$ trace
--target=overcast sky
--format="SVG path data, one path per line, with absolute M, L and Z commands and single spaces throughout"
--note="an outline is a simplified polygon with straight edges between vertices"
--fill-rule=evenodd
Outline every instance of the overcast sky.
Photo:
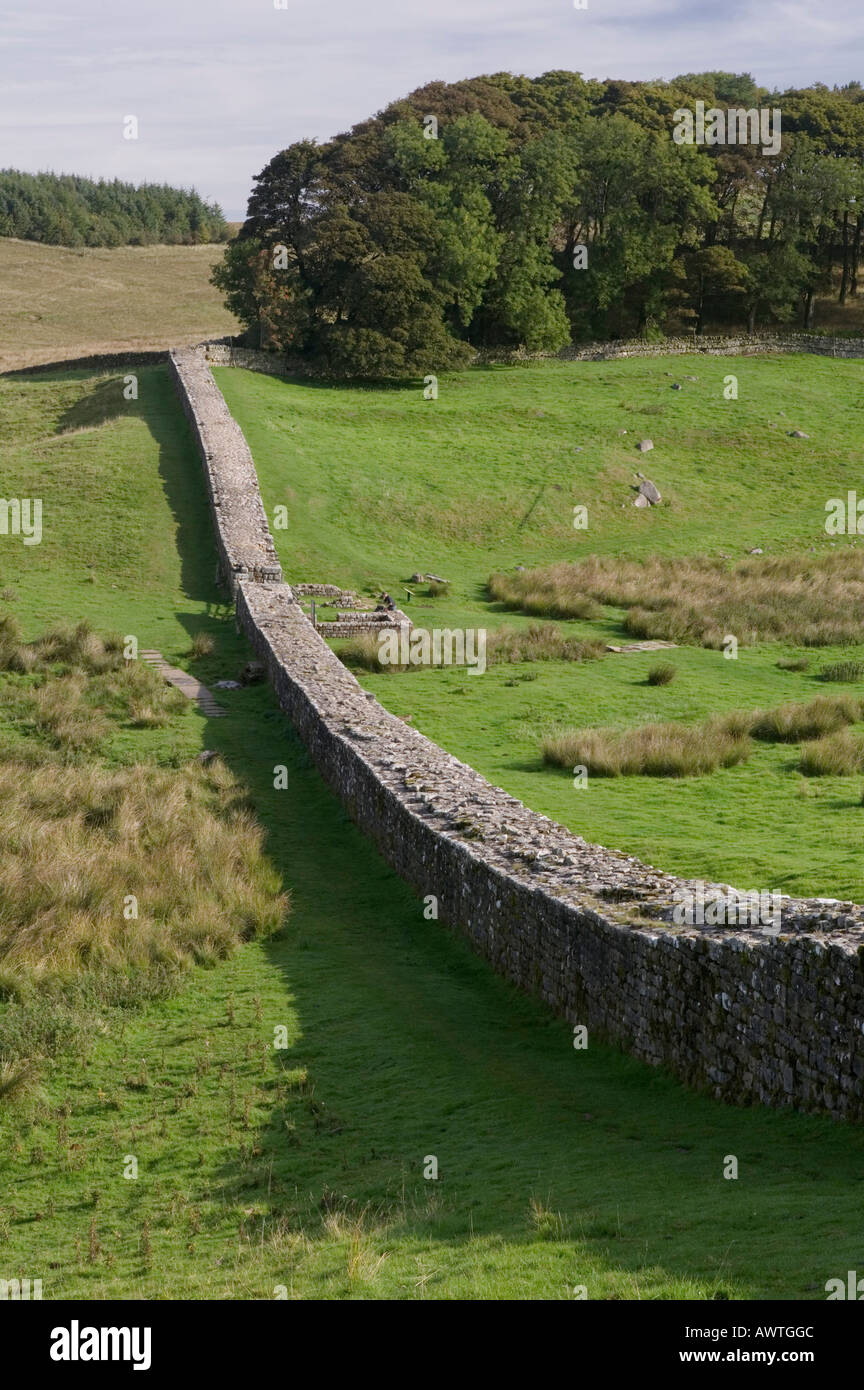
M 243 217 L 252 178 L 277 150 L 302 137 L 328 138 L 427 81 L 506 70 L 535 75 L 554 68 L 580 71 L 585 77 L 647 79 L 709 69 L 750 71 L 761 84 L 771 87 L 864 79 L 864 0 L 588 0 L 588 10 L 575 10 L 573 0 L 141 0 L 19 0 L 18 10 L 0 15 L 0 165 L 190 185 L 220 202 L 229 217 Z M 123 118 L 138 117 L 139 139 L 123 139 Z

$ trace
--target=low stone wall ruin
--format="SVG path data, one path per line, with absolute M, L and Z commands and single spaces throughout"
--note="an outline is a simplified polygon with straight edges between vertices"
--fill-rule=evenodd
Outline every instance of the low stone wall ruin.
M 852 904 L 784 899 L 780 936 L 749 929 L 674 926 L 671 911 L 676 890 L 696 887 L 620 853 L 595 846 L 524 806 L 384 709 L 347 670 L 304 616 L 277 563 L 248 448 L 211 376 L 201 349 L 173 352 L 172 371 L 202 454 L 224 575 L 236 602 L 238 620 L 268 671 L 279 700 L 328 784 L 384 857 L 418 894 L 436 896 L 441 918 L 460 930 L 501 975 L 547 1003 L 556 1013 L 651 1064 L 663 1064 L 685 1082 L 731 1102 L 785 1105 L 851 1119 L 864 1119 L 864 910 Z

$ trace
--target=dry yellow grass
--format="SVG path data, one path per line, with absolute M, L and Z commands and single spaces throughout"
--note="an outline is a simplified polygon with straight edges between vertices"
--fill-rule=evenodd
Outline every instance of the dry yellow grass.
M 223 305 L 221 295 L 209 282 L 212 267 L 224 251 L 219 245 L 103 248 L 67 248 L 0 237 L 0 282 L 3 286 L 4 307 L 0 320 L 0 371 L 90 355 L 154 350 L 238 332 L 240 326 Z
M 131 1004 L 174 988 L 188 967 L 222 960 L 240 941 L 278 931 L 288 907 L 278 875 L 263 854 L 263 832 L 248 806 L 246 792 L 220 760 L 165 768 L 143 760 L 131 766 L 110 766 L 100 758 L 106 737 L 119 728 L 159 725 L 188 703 L 145 665 L 124 661 L 117 638 L 102 639 L 85 623 L 55 630 L 33 644 L 22 643 L 11 620 L 0 621 L 0 724 L 7 726 L 0 742 L 0 1005 L 0 1065 L 50 1053 L 115 1004 Z M 15 1069 L 0 1081 L 0 1096 L 17 1094 L 24 1083 Z
M 852 736 L 847 727 L 864 717 L 864 703 L 853 696 L 818 697 L 808 702 L 791 702 L 769 710 L 737 711 L 693 725 L 678 723 L 652 723 L 625 730 L 594 728 L 561 729 L 546 736 L 540 746 L 545 763 L 572 769 L 581 767 L 594 776 L 696 776 L 734 765 L 749 757 L 751 737 L 761 741 L 787 743 L 818 740 L 807 744 L 802 771 L 812 771 L 821 755 L 823 761 L 833 759 L 838 773 L 844 760 L 848 772 L 856 771 L 859 765 L 851 750 L 856 748 L 860 759 L 860 741 Z
M 527 613 L 569 618 L 594 617 L 592 605 L 599 603 L 627 609 L 624 626 L 632 636 L 721 649 L 730 633 L 744 646 L 763 640 L 789 640 L 815 647 L 864 641 L 864 551 L 852 547 L 817 555 L 751 556 L 731 566 L 722 559 L 649 556 L 643 560 L 622 559 L 615 556 L 590 556 L 579 562 L 562 562 L 538 569 L 491 575 L 488 588 L 493 598 Z

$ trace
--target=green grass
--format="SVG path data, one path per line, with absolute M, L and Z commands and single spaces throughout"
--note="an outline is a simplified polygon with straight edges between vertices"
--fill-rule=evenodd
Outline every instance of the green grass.
M 279 1285 L 293 1298 L 567 1298 L 583 1283 L 591 1298 L 824 1298 L 824 1280 L 855 1267 L 861 1251 L 864 1131 L 808 1117 L 723 1106 L 592 1040 L 586 1051 L 574 1050 L 568 1028 L 500 981 L 439 923 L 426 921 L 420 904 L 372 851 L 322 784 L 265 686 L 219 693 L 230 715 L 208 723 L 195 710 L 163 729 L 128 730 L 112 747 L 119 762 L 146 743 L 156 763 L 215 748 L 248 788 L 293 904 L 285 934 L 275 942 L 243 945 L 229 961 L 198 973 L 182 996 L 149 1005 L 49 1069 L 30 1111 L 0 1109 L 0 1277 L 42 1277 L 44 1297 L 271 1298 Z M 66 445 L 42 496 L 61 499 L 55 529 L 16 566 L 17 611 L 33 637 L 49 619 L 92 616 L 104 627 L 136 632 L 209 682 L 234 673 L 248 655 L 211 584 L 215 559 L 198 465 L 165 372 L 149 376 L 144 407 Z M 18 469 L 40 470 L 61 396 L 66 408 L 98 397 L 100 380 L 60 376 L 21 385 L 0 380 L 0 398 L 17 423 L 3 436 Z M 685 652 L 674 688 L 649 692 L 659 702 L 686 695 L 697 654 L 733 681 L 720 655 Z M 643 681 L 650 655 L 638 671 L 618 657 L 575 667 L 574 682 L 601 666 Z M 189 637 L 204 629 L 214 637 L 214 652 L 189 661 Z M 769 703 L 755 687 L 768 682 L 768 661 L 752 667 L 753 705 Z M 469 690 L 451 702 L 479 699 L 484 682 L 445 674 Z M 431 1153 L 440 1161 L 439 1181 L 423 1181 L 423 1161 Z M 273 788 L 273 765 L 288 766 L 288 789 Z M 728 1154 L 739 1159 L 738 1181 L 721 1178 Z M 403 690 L 429 678 L 422 672 L 389 683 Z M 273 1051 L 274 1027 L 285 1025 L 288 1047 Z M 501 666 L 484 679 L 512 680 L 515 667 Z M 138 1159 L 138 1180 L 122 1177 L 130 1154 Z
M 488 601 L 485 582 L 494 571 L 601 554 L 742 557 L 753 547 L 772 553 L 830 551 L 824 502 L 860 486 L 857 436 L 864 411 L 860 364 L 809 357 L 655 359 L 476 370 L 441 380 L 438 402 L 425 402 L 419 384 L 388 390 L 310 386 L 225 368 L 214 372 L 252 447 L 268 512 L 286 503 L 291 525 L 273 533 L 287 577 L 389 591 L 420 627 L 528 626 L 533 620 Z M 859 777 L 829 776 L 804 785 L 795 746 L 757 747 L 743 765 L 672 783 L 653 778 L 593 779 L 577 790 L 568 773 L 543 766 L 542 739 L 565 727 L 631 728 L 644 722 L 698 722 L 739 709 L 771 708 L 819 694 L 818 670 L 836 660 L 864 660 L 864 648 L 823 648 L 807 670 L 779 670 L 777 660 L 800 657 L 803 649 L 763 642 L 727 661 L 721 652 L 683 647 L 672 653 L 677 679 L 665 688 L 646 684 L 657 653 L 610 655 L 600 662 L 491 666 L 481 679 L 455 669 L 416 672 L 405 678 L 362 672 L 362 680 L 389 708 L 531 806 L 598 843 L 615 846 L 672 872 L 795 893 L 863 898 L 860 845 L 864 821 Z M 561 631 L 575 639 L 627 642 L 622 610 L 606 608 L 599 619 L 560 622 Z M 447 597 L 405 599 L 403 583 L 414 570 L 437 572 L 452 582 Z M 640 511 L 631 505 L 633 474 L 639 468 L 659 485 L 664 504 Z M 738 375 L 739 401 L 723 400 L 723 378 Z M 588 530 L 572 528 L 575 505 L 588 506 Z M 640 456 L 633 445 L 652 437 L 655 450 Z M 786 431 L 801 427 L 811 438 L 791 440 Z

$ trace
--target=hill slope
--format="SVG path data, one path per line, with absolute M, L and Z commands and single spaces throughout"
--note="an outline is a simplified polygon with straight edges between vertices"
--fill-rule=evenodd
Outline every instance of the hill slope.
M 219 245 L 100 248 L 67 248 L 0 237 L 0 282 L 4 286 L 0 317 L 0 371 L 95 354 L 161 349 L 237 332 L 236 320 L 224 307 L 220 293 L 208 283 L 211 269 L 224 250 Z

